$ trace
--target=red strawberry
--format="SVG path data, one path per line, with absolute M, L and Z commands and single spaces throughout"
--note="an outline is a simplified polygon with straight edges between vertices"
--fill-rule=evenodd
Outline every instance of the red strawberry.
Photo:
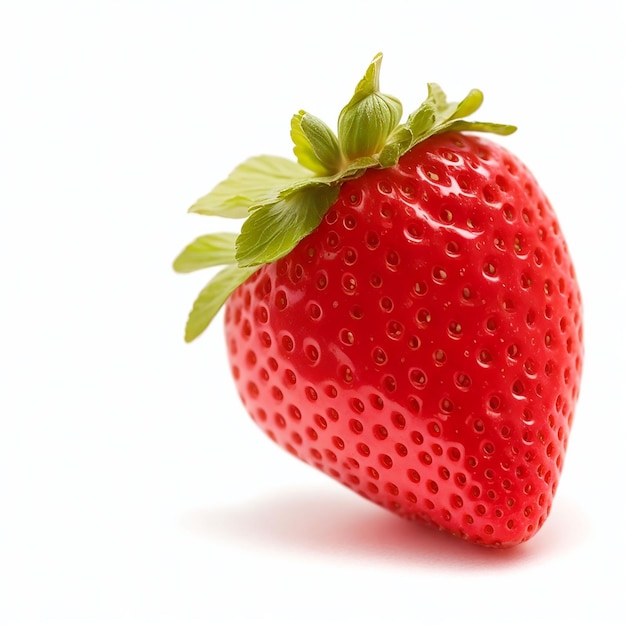
M 579 390 L 582 361 L 581 299 L 567 247 L 551 205 L 526 167 L 504 148 L 464 130 L 510 133 L 513 127 L 458 121 L 480 105 L 480 92 L 473 92 L 458 105 L 449 105 L 438 86 L 429 85 L 429 99 L 402 125 L 398 101 L 378 92 L 379 55 L 340 117 L 338 138 L 315 118 L 299 112 L 291 126 L 299 161 L 314 172 L 304 181 L 294 180 L 303 173 L 287 160 L 250 160 L 191 209 L 205 213 L 241 217 L 243 207 L 253 209 L 238 238 L 225 234 L 201 237 L 184 251 L 174 265 L 180 272 L 227 263 L 196 301 L 188 326 L 188 340 L 200 333 L 226 299 L 225 330 L 232 372 L 240 395 L 253 420 L 280 446 L 371 500 L 403 516 L 424 520 L 473 542 L 494 546 L 513 545 L 531 538 L 546 520 L 559 480 Z

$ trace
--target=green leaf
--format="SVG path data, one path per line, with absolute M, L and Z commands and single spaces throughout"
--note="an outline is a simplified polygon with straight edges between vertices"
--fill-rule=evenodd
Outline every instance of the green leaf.
M 245 218 L 251 206 L 267 200 L 276 196 L 278 190 L 302 178 L 310 177 L 311 172 L 292 160 L 276 156 L 262 155 L 248 159 L 237 167 L 225 180 L 221 182 L 209 193 L 201 198 L 190 208 L 189 212 L 229 218 Z
M 319 176 L 324 176 L 337 173 L 342 168 L 342 158 L 338 140 L 332 130 L 320 119 L 304 111 L 293 116 L 291 124 L 291 137 L 294 143 L 294 153 L 299 163 Z
M 205 235 L 197 238 L 182 251 L 173 263 L 173 267 L 176 272 L 183 273 L 187 273 L 210 267 L 235 263 L 235 241 L 238 235 L 234 233 L 216 233 Z
M 241 267 L 254 266 L 274 261 L 288 254 L 298 243 L 318 226 L 327 210 L 335 201 L 339 193 L 339 187 L 313 183 L 289 194 L 274 202 L 255 207 L 243 225 L 236 243 L 236 258 Z
M 233 291 L 250 277 L 258 268 L 254 267 L 241 268 L 235 265 L 229 265 L 216 274 L 213 278 L 201 292 L 194 303 L 187 322 L 185 332 L 185 341 L 190 342 L 199 336 L 208 326 Z

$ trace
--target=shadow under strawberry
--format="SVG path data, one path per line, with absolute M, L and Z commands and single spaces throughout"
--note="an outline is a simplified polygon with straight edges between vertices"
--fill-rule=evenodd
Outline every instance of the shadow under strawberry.
M 555 505 L 553 515 L 536 541 L 522 544 L 510 550 L 486 550 L 467 542 L 460 542 L 447 533 L 430 526 L 415 524 L 353 498 L 346 498 L 341 492 L 328 489 L 284 490 L 264 495 L 256 500 L 190 512 L 183 517 L 182 526 L 192 534 L 234 544 L 242 544 L 277 554 L 302 553 L 308 559 L 355 561 L 365 560 L 400 567 L 438 567 L 442 569 L 512 567 L 568 552 L 583 542 L 588 533 L 588 521 L 576 504 L 561 498 Z

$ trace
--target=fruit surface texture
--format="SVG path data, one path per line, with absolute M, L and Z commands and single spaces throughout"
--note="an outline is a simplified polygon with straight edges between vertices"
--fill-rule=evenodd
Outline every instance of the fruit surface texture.
M 241 397 L 253 420 L 279 445 L 373 501 L 405 516 L 425 519 L 456 534 L 489 545 L 515 544 L 532 536 L 547 518 L 559 479 L 579 388 L 581 343 L 580 295 L 568 251 L 552 207 L 526 168 L 502 147 L 477 136 L 449 133 L 433 137 L 406 154 L 394 168 L 369 171 L 358 180 L 344 184 L 339 197 L 316 230 L 283 259 L 263 267 L 229 298 L 224 319 L 232 371 Z
M 581 383 L 583 340 L 581 296 L 568 248 L 552 206 L 528 168 L 506 148 L 471 131 L 508 132 L 507 127 L 459 127 L 456 122 L 417 141 L 407 141 L 394 123 L 364 149 L 376 152 L 376 160 L 360 170 L 344 164 L 365 158 L 359 143 L 341 136 L 341 116 L 339 139 L 324 139 L 328 154 L 322 160 L 350 174 L 333 178 L 334 167 L 317 164 L 322 149 L 295 150 L 300 162 L 320 170 L 307 184 L 318 219 L 290 243 L 272 234 L 276 214 L 284 210 L 282 198 L 257 210 L 259 236 L 249 246 L 251 228 L 243 227 L 229 265 L 221 277 L 200 296 L 189 319 L 188 334 L 198 335 L 224 301 L 224 326 L 230 368 L 242 403 L 256 424 L 280 447 L 375 503 L 409 519 L 420 520 L 474 543 L 496 547 L 514 546 L 531 538 L 547 520 L 559 482 Z M 179 272 L 229 262 L 226 248 L 235 241 L 221 235 L 192 245 L 178 260 Z M 419 124 L 409 119 L 408 134 L 418 134 Z M 384 142 L 389 136 L 402 138 L 389 149 Z M 346 159 L 342 141 L 357 151 Z M 288 193 L 289 198 L 301 192 L 297 182 Z M 450 112 L 450 105 L 441 102 L 433 108 Z M 430 88 L 433 102 L 440 98 L 437 87 Z

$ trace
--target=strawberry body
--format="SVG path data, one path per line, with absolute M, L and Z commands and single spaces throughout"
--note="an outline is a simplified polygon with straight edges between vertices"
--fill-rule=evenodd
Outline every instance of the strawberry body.
M 569 253 L 551 205 L 525 166 L 505 148 L 476 135 L 448 132 L 430 137 L 405 153 L 394 167 L 367 170 L 362 176 L 342 183 L 338 197 L 317 228 L 284 257 L 261 267 L 226 300 L 225 331 L 231 368 L 240 395 L 252 419 L 280 446 L 367 498 L 403 516 L 422 519 L 473 542 L 497 546 L 515 545 L 532 537 L 547 518 L 559 479 L 579 389 L 582 361 L 581 299 Z

